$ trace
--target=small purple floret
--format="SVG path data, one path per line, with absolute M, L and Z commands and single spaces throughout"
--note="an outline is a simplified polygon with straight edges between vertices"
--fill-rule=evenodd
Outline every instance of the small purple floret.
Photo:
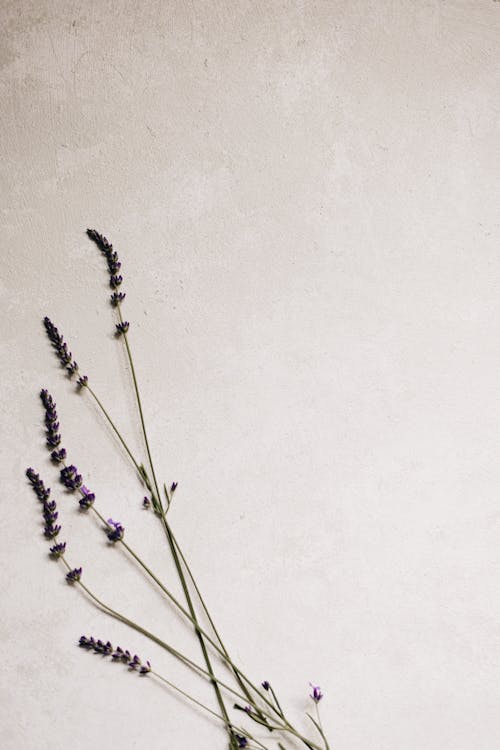
M 125 333 L 129 330 L 129 325 L 130 325 L 128 321 L 124 321 L 117 324 L 116 325 L 116 333 L 118 336 Z
M 311 699 L 316 703 L 320 703 L 319 702 L 323 697 L 323 695 L 321 691 L 319 686 L 316 686 L 311 683 L 309 683 L 312 689 L 312 691 L 310 695 Z
M 265 691 L 269 691 L 270 689 L 270 685 L 269 681 L 265 681 L 261 683 L 262 686 Z
M 72 570 L 67 573 L 66 578 L 69 583 L 72 583 L 80 581 L 82 574 L 82 568 L 80 567 L 81 568 L 76 568 Z
M 110 518 L 107 520 L 108 526 L 106 533 L 109 540 L 114 543 L 123 539 L 125 529 L 121 523 Z
M 80 507 L 84 510 L 88 510 L 93 504 L 95 500 L 95 494 L 90 491 L 84 484 L 80 488 L 80 492 L 82 493 L 82 497 L 80 498 L 79 503 Z

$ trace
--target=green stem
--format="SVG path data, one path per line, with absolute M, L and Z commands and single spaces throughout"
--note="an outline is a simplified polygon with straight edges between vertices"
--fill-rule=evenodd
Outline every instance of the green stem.
M 87 388 L 87 389 L 95 401 L 116 435 L 135 467 L 137 471 L 141 474 L 140 466 L 134 457 L 124 439 L 109 414 L 92 388 L 87 383 L 83 387 Z
M 154 483 L 156 494 L 161 508 L 161 498 L 159 488 L 154 469 L 145 423 L 141 399 L 133 360 L 128 340 L 127 333 L 122 333 L 125 344 L 127 356 L 131 371 L 135 395 L 138 408 L 145 445 Z M 118 304 L 117 309 L 120 322 L 123 323 L 120 304 Z
M 229 729 L 230 723 L 226 707 L 217 683 L 214 677 L 213 669 L 202 633 L 199 627 L 196 614 L 175 548 L 167 527 L 165 529 L 171 552 L 177 572 L 196 633 L 207 669 L 213 678 L 212 683 L 218 704 L 230 736 L 230 746 L 236 749 L 236 744 Z M 163 520 L 164 515 L 159 488 L 151 455 L 137 379 L 133 359 L 126 331 L 123 334 L 128 360 L 130 366 L 143 435 L 159 507 Z M 120 322 L 123 322 L 119 303 L 117 307 Z

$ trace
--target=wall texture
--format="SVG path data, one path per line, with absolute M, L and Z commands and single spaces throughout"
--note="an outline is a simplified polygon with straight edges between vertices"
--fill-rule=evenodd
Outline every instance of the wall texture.
M 57 492 L 56 476 L 44 453 L 39 388 L 49 387 L 57 401 L 66 448 L 98 496 L 100 509 L 127 524 L 127 538 L 173 581 L 161 535 L 141 506 L 142 490 L 92 402 L 62 377 L 39 322 L 48 313 L 65 334 L 77 359 L 138 453 L 144 454 L 123 349 L 115 338 L 103 260 L 83 231 L 93 225 L 112 239 L 123 263 L 128 319 L 152 446 L 163 480 L 180 482 L 171 518 L 232 653 L 256 680 L 271 679 L 296 717 L 309 708 L 308 680 L 324 687 L 323 721 L 335 750 L 492 750 L 500 745 L 497 698 L 499 677 L 500 297 L 499 211 L 500 3 L 487 0 L 275 0 L 3 1 L 1 7 L 2 363 L 2 645 L 0 745 L 6 750 L 120 748 L 226 748 L 222 730 L 165 689 L 75 648 L 80 633 L 112 640 L 151 658 L 157 669 L 210 703 L 213 694 L 144 639 L 101 614 L 65 583 L 61 567 L 47 559 L 37 504 L 23 477 L 27 465 L 36 467 Z M 57 493 L 70 560 L 83 566 L 86 582 L 107 599 L 199 658 L 188 629 L 118 550 L 108 549 L 98 524 L 76 512 L 74 498 Z

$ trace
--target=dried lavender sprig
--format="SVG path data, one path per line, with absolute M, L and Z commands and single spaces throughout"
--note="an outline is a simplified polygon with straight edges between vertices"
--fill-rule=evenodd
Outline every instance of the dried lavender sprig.
M 59 332 L 56 326 L 52 322 L 49 317 L 46 316 L 43 321 L 49 339 L 61 364 L 66 370 L 71 378 L 78 370 L 78 364 L 74 361 L 73 356 L 64 340 L 63 336 Z
M 92 651 L 97 654 L 104 656 L 110 656 L 113 661 L 122 663 L 127 665 L 130 671 L 135 671 L 144 676 L 151 673 L 181 694 L 223 722 L 224 718 L 173 684 L 157 673 L 153 672 L 150 661 L 142 662 L 138 655 L 131 656 L 129 649 L 122 649 L 120 646 L 114 647 L 109 640 L 105 642 L 100 639 L 96 639 L 92 636 L 88 637 L 82 634 L 78 642 L 78 646 L 88 651 Z M 233 734 L 237 748 L 243 748 L 248 746 L 248 736 L 238 733 L 242 730 L 232 726 Z M 260 743 L 260 747 L 266 747 Z
M 90 239 L 94 241 L 106 258 L 110 280 L 110 287 L 115 291 L 120 286 L 123 280 L 119 272 L 121 265 L 116 252 L 105 236 L 101 234 L 94 229 L 87 229 L 87 234 Z M 111 297 L 111 303 L 115 306 L 125 298 L 125 293 L 122 292 L 118 293 L 114 291 Z

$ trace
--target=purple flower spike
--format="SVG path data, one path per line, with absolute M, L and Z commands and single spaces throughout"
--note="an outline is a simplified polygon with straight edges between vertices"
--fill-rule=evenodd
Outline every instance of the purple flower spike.
M 126 333 L 129 329 L 129 323 L 128 321 L 124 321 L 117 324 L 116 325 L 116 335 L 120 335 Z
M 270 687 L 270 683 L 267 681 L 265 681 L 261 683 L 262 686 L 265 691 L 269 691 Z
M 173 482 L 171 486 L 170 491 L 172 494 L 174 493 L 178 485 L 178 483 L 177 482 Z
M 48 317 L 45 317 L 43 322 L 49 339 L 61 364 L 67 371 L 70 377 L 76 372 L 78 371 L 78 365 L 73 359 L 72 353 L 68 349 L 63 337 L 56 327 Z
M 82 574 L 82 568 L 80 567 L 81 568 L 76 568 L 72 570 L 67 573 L 66 578 L 69 583 L 74 583 L 80 581 Z
M 55 501 L 50 500 L 50 488 L 46 488 L 43 481 L 37 473 L 31 467 L 26 470 L 26 474 L 34 491 L 42 505 L 42 512 L 44 520 L 44 536 L 50 540 L 55 538 L 59 533 L 61 529 L 61 525 L 56 525 L 58 514 Z
M 316 703 L 320 703 L 319 702 L 323 697 L 323 695 L 321 691 L 319 686 L 316 686 L 311 683 L 309 683 L 312 689 L 312 693 L 310 695 L 311 699 Z
M 88 384 L 88 377 L 89 376 L 85 375 L 83 376 L 82 376 L 78 379 L 77 384 L 80 388 L 86 387 Z
M 114 543 L 123 539 L 125 529 L 121 523 L 114 520 L 110 518 L 107 522 L 109 527 L 106 529 L 106 533 L 109 540 Z

